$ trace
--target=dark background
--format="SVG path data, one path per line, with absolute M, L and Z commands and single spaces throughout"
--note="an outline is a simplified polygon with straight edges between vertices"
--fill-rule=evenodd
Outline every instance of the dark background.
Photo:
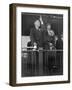
M 42 15 L 43 20 L 45 27 L 47 23 L 50 23 L 52 28 L 53 31 L 54 29 L 55 34 L 58 35 L 62 33 L 63 31 L 63 15 L 61 14 L 43 14 L 35 13 L 37 14 L 33 13 L 26 13 L 22 12 L 21 16 L 22 22 L 21 26 L 22 24 L 22 35 L 27 36 L 29 36 L 30 32 L 30 29 L 33 27 L 34 23 L 35 20 L 39 19 L 40 15 Z
M 38 58 L 38 54 L 35 52 L 36 53 L 28 52 L 27 50 L 27 55 L 29 56 L 25 57 L 24 57 L 26 53 L 26 52 L 23 51 L 22 54 L 23 52 L 22 61 L 22 68 L 21 66 L 22 70 L 21 68 L 22 71 L 21 76 L 23 77 L 27 76 L 25 77 L 36 76 L 41 76 L 56 75 L 63 75 L 63 51 L 59 52 L 60 51 L 56 52 L 57 51 L 53 52 L 55 51 L 49 51 L 45 56 L 48 54 L 48 58 L 44 58 L 45 51 L 43 54 L 43 55 Z M 21 16 L 22 22 L 21 26 L 22 24 L 22 36 L 28 36 L 30 35 L 30 31 L 34 24 L 35 20 L 39 19 L 40 17 L 40 15 L 41 15 L 44 23 L 44 25 L 45 27 L 47 23 L 50 23 L 52 28 L 53 31 L 54 29 L 55 34 L 58 35 L 62 33 L 63 31 L 63 15 L 57 14 L 42 14 L 37 13 L 39 14 L 27 13 L 22 13 Z M 51 67 L 54 65 L 56 65 L 56 68 Z M 23 42 L 25 42 L 24 40 Z M 48 61 L 49 59 L 49 63 Z M 26 40 L 27 42 L 27 39 Z

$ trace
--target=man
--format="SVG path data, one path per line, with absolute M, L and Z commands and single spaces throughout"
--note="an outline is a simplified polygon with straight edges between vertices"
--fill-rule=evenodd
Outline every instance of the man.
M 35 21 L 34 23 L 34 27 L 32 29 L 31 27 L 30 35 L 31 43 L 34 48 L 33 50 L 35 50 L 31 53 L 33 53 L 32 56 L 33 56 L 33 60 L 34 64 L 33 65 L 33 69 L 35 70 L 35 75 L 40 73 L 39 69 L 40 65 L 39 60 L 39 52 L 35 51 L 38 50 L 42 50 L 43 44 L 43 32 L 41 28 L 41 23 L 42 25 L 41 19 L 40 17 L 40 19 Z M 35 68 L 36 69 L 34 69 L 34 68 Z
M 45 71 L 48 67 L 49 69 L 52 68 L 54 65 L 55 58 L 54 55 L 55 53 L 51 50 L 55 49 L 55 36 L 54 32 L 51 28 L 51 24 L 49 22 L 47 25 L 47 29 L 44 31 L 43 36 L 43 47 L 45 51 L 44 54 L 44 61 Z
M 57 63 L 56 64 L 61 74 L 63 74 L 63 35 L 62 34 L 58 36 L 58 39 L 56 43 L 56 50 L 57 48 L 56 57 L 56 61 Z
M 32 45 L 32 46 L 37 47 L 38 50 L 39 47 L 43 47 L 43 39 L 42 35 L 43 33 L 40 27 L 41 27 L 41 23 L 40 20 L 36 20 L 34 23 L 34 27 L 32 29 L 31 27 L 30 37 Z
M 48 50 L 47 49 L 49 50 L 53 48 L 50 47 L 55 46 L 54 43 L 55 45 L 55 36 L 54 32 L 51 28 L 51 24 L 49 22 L 47 25 L 47 29 L 45 30 L 43 34 L 44 34 L 43 37 L 43 41 L 44 49 Z
M 63 50 L 63 36 L 62 33 L 59 37 L 58 35 L 58 39 L 56 43 L 56 49 L 61 50 Z

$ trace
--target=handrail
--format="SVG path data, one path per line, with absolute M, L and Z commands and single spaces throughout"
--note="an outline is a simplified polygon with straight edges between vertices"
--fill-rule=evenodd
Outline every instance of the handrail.
M 43 51 L 41 52 L 45 51 L 48 51 L 53 52 L 51 51 L 55 52 L 60 51 L 64 51 L 62 50 L 46 50 L 42 49 L 44 50 L 22 50 L 22 52 L 33 52 L 38 51 L 36 52 Z
M 29 47 L 25 47 L 21 49 L 30 49 L 28 48 L 32 49 L 35 47 L 31 46 Z

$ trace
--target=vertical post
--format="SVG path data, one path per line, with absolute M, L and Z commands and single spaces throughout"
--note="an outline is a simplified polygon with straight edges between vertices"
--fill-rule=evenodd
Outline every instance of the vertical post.
M 33 61 L 34 59 L 33 54 L 33 49 L 31 52 L 31 72 L 33 76 Z
M 40 48 L 39 53 L 39 75 L 43 75 L 43 53 L 42 48 Z
M 37 57 L 36 59 L 37 55 L 36 57 L 36 52 L 35 50 L 33 54 L 34 58 L 34 68 L 33 66 L 34 70 L 34 74 L 36 77 L 37 73 L 37 66 L 36 61 L 37 63 Z

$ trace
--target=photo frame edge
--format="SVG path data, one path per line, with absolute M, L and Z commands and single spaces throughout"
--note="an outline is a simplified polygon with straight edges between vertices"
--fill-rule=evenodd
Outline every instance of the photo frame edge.
M 70 48 L 68 50 L 68 60 L 69 58 L 68 63 L 68 81 L 64 81 L 50 82 L 44 82 L 40 83 L 42 82 L 34 83 L 28 83 L 24 84 L 24 83 L 17 84 L 16 81 L 16 9 L 17 7 L 21 7 L 25 6 L 29 7 L 33 6 L 31 7 L 37 7 L 37 6 L 41 8 L 42 7 L 48 8 L 52 8 L 56 7 L 54 8 L 67 9 L 68 11 L 68 30 L 69 30 L 68 34 L 68 38 L 69 42 L 68 40 L 69 44 L 68 43 L 69 46 L 67 47 L 70 47 L 70 11 L 70 7 L 60 6 L 56 6 L 42 5 L 27 4 L 23 4 L 13 3 L 14 4 L 10 4 L 9 8 L 10 10 L 9 9 L 10 13 L 10 52 L 9 50 L 10 54 L 9 59 L 10 57 L 9 66 L 10 66 L 9 73 L 9 84 L 12 86 L 25 86 L 38 85 L 53 84 L 66 83 L 70 83 Z M 13 13 L 13 17 L 12 15 Z
M 9 20 L 10 24 L 10 27 L 9 25 L 10 30 L 9 34 L 10 32 L 10 37 L 9 35 L 10 39 L 10 48 L 9 46 L 10 50 L 9 48 L 10 52 L 9 50 L 10 53 L 9 59 L 10 58 L 9 64 L 10 62 L 9 66 L 10 64 L 9 75 L 9 83 L 12 87 L 13 86 L 16 84 L 16 7 L 13 6 L 15 5 L 10 4 L 9 8 L 10 14 L 10 22 Z

